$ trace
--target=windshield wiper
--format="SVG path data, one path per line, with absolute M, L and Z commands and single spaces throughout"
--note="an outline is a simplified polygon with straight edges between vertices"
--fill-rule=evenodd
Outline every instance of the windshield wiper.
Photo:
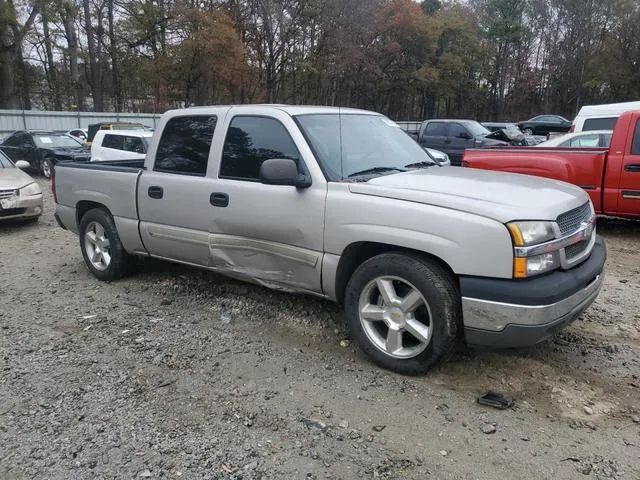
M 370 174 L 383 173 L 393 171 L 404 172 L 405 170 L 401 168 L 393 167 L 374 167 L 356 172 L 349 175 L 348 174 L 348 178 Z
M 405 168 L 426 168 L 434 166 L 438 166 L 440 165 L 436 162 L 432 162 L 423 161 L 414 163 L 406 165 L 405 164 Z

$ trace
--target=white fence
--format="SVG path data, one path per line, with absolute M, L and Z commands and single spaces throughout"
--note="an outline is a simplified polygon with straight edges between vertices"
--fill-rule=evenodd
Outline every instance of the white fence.
M 90 124 L 101 122 L 132 122 L 141 123 L 154 129 L 161 114 L 149 114 L 102 112 L 69 112 L 22 110 L 0 110 L 0 136 L 4 135 L 17 130 L 67 131 L 76 128 L 86 128 Z

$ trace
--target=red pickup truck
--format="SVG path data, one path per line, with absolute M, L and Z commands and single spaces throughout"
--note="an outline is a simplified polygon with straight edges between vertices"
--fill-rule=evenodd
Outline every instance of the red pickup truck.
M 474 149 L 465 150 L 461 166 L 474 168 L 527 174 L 560 180 L 582 187 L 590 196 L 597 214 L 631 218 L 640 218 L 640 111 L 630 111 L 621 115 L 615 125 L 609 149 L 596 148 L 510 147 Z

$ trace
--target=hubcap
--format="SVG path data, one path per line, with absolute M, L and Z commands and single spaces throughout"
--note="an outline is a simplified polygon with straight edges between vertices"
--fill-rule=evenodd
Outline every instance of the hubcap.
M 90 222 L 85 232 L 84 242 L 87 255 L 93 267 L 101 271 L 106 270 L 109 266 L 111 261 L 110 246 L 109 240 L 106 236 L 103 226 L 97 222 Z
M 360 322 L 369 340 L 380 350 L 386 354 L 395 358 L 406 359 L 414 357 L 423 352 L 430 342 L 432 334 L 432 320 L 430 308 L 420 291 L 407 281 L 398 277 L 385 276 L 376 278 L 366 285 L 359 298 L 359 316 Z
M 45 177 L 49 178 L 51 175 L 51 165 L 49 161 L 48 160 L 44 160 L 42 164 L 42 170 Z

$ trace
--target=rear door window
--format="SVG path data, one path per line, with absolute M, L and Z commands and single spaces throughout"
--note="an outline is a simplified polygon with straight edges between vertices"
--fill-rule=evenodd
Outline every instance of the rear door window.
M 4 146 L 12 146 L 10 147 L 18 146 L 20 143 L 21 134 L 17 133 L 12 135 L 8 138 L 1 144 Z
M 429 122 L 426 127 L 424 136 L 447 136 L 447 123 L 443 122 Z
M 613 130 L 617 121 L 617 117 L 609 117 L 605 118 L 595 118 L 585 119 L 582 130 L 584 131 L 599 130 Z
M 123 143 L 124 138 L 123 136 L 107 134 L 104 137 L 102 144 L 103 148 L 108 148 L 120 150 L 124 150 Z
M 570 140 L 570 145 L 568 146 L 575 147 L 598 147 L 599 145 L 600 138 L 598 134 L 594 134 L 592 135 L 584 135 L 576 137 Z
M 206 175 L 209 153 L 217 120 L 217 116 L 209 115 L 176 116 L 171 118 L 164 127 L 158 146 L 154 166 L 154 171 L 176 174 L 202 176 Z

